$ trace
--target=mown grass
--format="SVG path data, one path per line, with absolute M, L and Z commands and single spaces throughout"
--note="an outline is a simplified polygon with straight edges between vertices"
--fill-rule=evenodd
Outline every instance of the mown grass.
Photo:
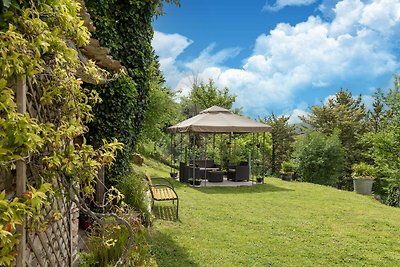
M 275 178 L 268 178 L 266 184 L 249 187 L 223 188 L 194 188 L 179 184 L 177 189 L 180 199 L 180 221 L 158 219 L 152 232 L 152 251 L 159 266 L 333 266 L 400 266 L 400 210 L 380 204 L 372 198 L 313 184 L 281 181 Z M 158 211 L 169 208 L 167 204 L 156 203 Z M 153 170 L 153 175 L 161 175 L 169 172 Z
M 134 169 L 136 173 L 143 174 L 148 173 L 150 176 L 155 177 L 169 177 L 170 169 L 170 167 L 165 165 L 160 162 L 150 158 L 144 158 L 144 162 L 141 166 L 134 164 Z

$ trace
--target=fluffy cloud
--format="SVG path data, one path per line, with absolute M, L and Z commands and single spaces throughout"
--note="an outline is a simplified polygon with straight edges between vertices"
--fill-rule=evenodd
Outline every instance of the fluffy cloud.
M 174 85 L 178 83 L 180 79 L 184 78 L 185 74 L 179 68 L 177 60 L 177 57 L 182 54 L 187 47 L 193 43 L 193 41 L 184 36 L 177 34 L 168 34 L 156 31 L 155 30 L 154 35 L 152 42 L 152 45 L 156 52 L 159 57 L 159 61 L 161 69 L 165 75 L 170 85 Z
M 207 48 L 203 50 L 197 58 L 192 61 L 185 64 L 185 66 L 189 69 L 194 72 L 197 72 L 204 69 L 208 67 L 218 66 L 219 65 L 229 58 L 237 56 L 240 52 L 240 48 L 229 48 L 221 50 L 213 54 L 214 53 L 212 53 L 215 47 L 215 44 L 210 44 Z
M 303 116 L 307 117 L 309 113 L 307 111 L 300 109 L 294 109 L 290 115 L 290 117 L 288 121 L 289 124 L 293 124 L 300 123 L 302 122 L 299 117 L 302 116 Z
M 316 2 L 318 0 L 278 0 L 274 3 L 276 4 L 269 4 L 267 0 L 267 3 L 264 5 L 263 10 L 266 11 L 273 11 L 275 12 L 280 10 L 287 6 L 304 6 L 312 4 Z
M 227 86 L 231 92 L 237 95 L 236 105 L 243 108 L 244 112 L 249 115 L 265 115 L 278 107 L 295 107 L 294 96 L 310 90 L 321 90 L 325 88 L 334 87 L 338 88 L 348 81 L 373 81 L 384 75 L 391 75 L 399 70 L 399 63 L 393 51 L 398 43 L 397 38 L 400 33 L 400 2 L 396 0 L 375 0 L 365 3 L 359 0 L 343 0 L 338 2 L 333 10 L 334 15 L 329 22 L 317 16 L 311 16 L 305 21 L 292 26 L 284 23 L 279 24 L 267 34 L 262 34 L 256 39 L 253 53 L 244 62 L 242 68 L 227 68 L 222 65 L 223 61 L 231 56 L 237 55 L 239 49 L 227 49 L 213 53 L 213 46 L 206 48 L 199 57 L 190 62 L 186 62 L 180 71 L 187 75 L 178 82 L 169 84 L 178 85 L 176 89 L 181 89 L 193 79 L 192 72 L 195 68 L 197 77 L 202 80 L 213 78 L 220 87 Z M 171 81 L 167 74 L 167 81 Z

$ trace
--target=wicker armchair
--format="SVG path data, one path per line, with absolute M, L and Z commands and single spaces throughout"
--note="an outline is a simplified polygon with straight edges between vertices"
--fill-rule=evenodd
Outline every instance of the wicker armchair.
M 237 182 L 238 181 L 248 181 L 249 179 L 249 166 L 237 166 L 236 165 L 235 170 L 229 169 L 227 175 L 227 179 L 230 180 Z

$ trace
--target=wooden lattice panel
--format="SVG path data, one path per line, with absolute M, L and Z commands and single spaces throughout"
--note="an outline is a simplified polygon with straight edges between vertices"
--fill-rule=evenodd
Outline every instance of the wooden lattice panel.
M 75 206 L 70 201 L 66 201 L 64 197 L 59 197 L 53 199 L 53 205 L 42 213 L 51 221 L 45 226 L 45 229 L 40 229 L 39 225 L 35 224 L 35 229 L 27 229 L 27 238 L 26 266 L 76 266 L 77 262 L 77 241 L 78 237 L 77 233 L 78 229 L 78 211 Z M 57 220 L 50 219 L 54 217 L 54 211 L 57 211 L 61 213 L 61 218 Z

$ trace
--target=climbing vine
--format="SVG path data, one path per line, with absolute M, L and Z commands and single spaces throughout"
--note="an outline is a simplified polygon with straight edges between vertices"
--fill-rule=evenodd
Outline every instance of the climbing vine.
M 131 230 L 128 223 L 111 210 L 109 214 L 93 213 L 84 202 L 84 198 L 90 198 L 94 191 L 93 187 L 99 168 L 103 165 L 110 164 L 115 157 L 115 153 L 123 147 L 117 140 L 101 141 L 97 149 L 87 144 L 83 136 L 88 130 L 86 124 L 93 119 L 92 106 L 101 101 L 97 91 L 82 87 L 82 80 L 77 76 L 81 72 L 97 81 L 104 78 L 105 72 L 97 68 L 91 60 L 85 64 L 79 60 L 76 49 L 88 43 L 90 34 L 79 17 L 80 3 L 71 0 L 13 1 L 1 0 L 0 30 L 0 168 L 6 171 L 14 170 L 16 161 L 23 160 L 27 163 L 28 189 L 24 196 L 5 199 L 5 192 L 0 194 L 0 246 L 2 250 L 0 257 L 0 265 L 10 265 L 16 257 L 15 249 L 18 242 L 15 226 L 21 224 L 23 216 L 32 224 L 46 224 L 47 219 L 40 215 L 42 208 L 50 204 L 50 200 L 55 194 L 65 191 L 71 199 L 77 203 L 78 207 L 96 218 L 99 223 L 116 221 L 125 225 L 131 233 L 127 250 L 133 241 Z M 27 88 L 28 112 L 20 115 L 17 111 L 14 89 L 17 79 L 26 80 Z M 59 214 L 55 212 L 52 219 L 57 220 Z M 116 264 L 121 266 L 123 258 Z M 62 183 L 64 190 L 57 185 Z
M 113 57 L 121 62 L 127 69 L 127 77 L 106 85 L 107 89 L 102 86 L 96 88 L 102 97 L 107 92 L 106 100 L 95 108 L 96 121 L 90 126 L 90 140 L 95 143 L 103 139 L 109 139 L 116 136 L 126 144 L 123 151 L 118 155 L 116 163 L 108 172 L 107 178 L 109 183 L 116 184 L 111 180 L 116 180 L 130 173 L 130 160 L 136 146 L 149 104 L 149 92 L 156 83 L 158 87 L 163 82 L 151 43 L 153 36 L 152 20 L 154 16 L 162 14 L 162 0 L 143 1 L 139 0 L 126 1 L 110 0 L 87 0 L 86 5 L 96 28 L 94 35 L 104 47 L 109 48 Z M 110 120 L 110 112 L 117 114 Z M 178 0 L 164 2 L 172 2 L 179 5 Z M 110 91 L 116 92 L 112 96 Z M 106 129 L 103 125 L 107 125 Z

